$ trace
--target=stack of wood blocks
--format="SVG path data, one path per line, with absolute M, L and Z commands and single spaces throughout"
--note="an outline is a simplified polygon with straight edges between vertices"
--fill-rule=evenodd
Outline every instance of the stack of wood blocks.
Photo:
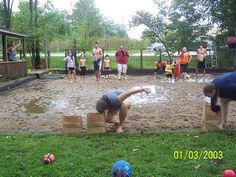
M 104 114 L 102 113 L 88 113 L 87 116 L 87 132 L 90 133 L 104 133 L 105 131 L 105 125 Z M 63 119 L 63 132 L 66 133 L 81 133 L 82 131 L 83 126 L 82 121 L 82 117 L 80 116 L 64 116 Z
M 222 125 L 221 114 L 220 110 L 218 113 L 213 112 L 211 109 L 209 104 L 205 103 L 203 110 L 203 129 L 206 130 L 222 130 Z
M 81 133 L 82 131 L 82 117 L 80 116 L 64 116 L 63 119 L 63 132 L 66 133 Z

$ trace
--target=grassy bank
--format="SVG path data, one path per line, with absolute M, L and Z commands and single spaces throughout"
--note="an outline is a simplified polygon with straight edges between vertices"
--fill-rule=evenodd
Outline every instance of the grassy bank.
M 53 56 L 51 56 L 50 59 L 50 68 L 65 68 L 65 62 L 63 61 L 63 57 Z M 154 62 L 158 60 L 157 57 L 151 56 L 144 56 L 143 59 L 143 69 L 154 69 Z M 128 68 L 133 69 L 141 69 L 141 61 L 140 56 L 132 56 L 129 58 L 128 67 Z M 91 56 L 87 58 L 87 65 L 89 70 L 93 69 L 92 60 Z M 116 64 L 116 60 L 115 57 L 110 57 L 112 66 L 112 69 L 116 69 L 117 68 Z M 189 68 L 196 68 L 196 60 L 194 57 L 189 65 Z M 28 61 L 28 68 L 31 68 L 31 62 L 29 58 Z M 167 57 L 162 57 L 162 60 L 168 60 Z M 79 62 L 79 59 L 78 60 Z
M 112 164 L 119 159 L 127 160 L 133 166 L 133 177 L 198 177 L 220 177 L 225 169 L 230 168 L 236 169 L 236 132 L 212 132 L 190 131 L 179 131 L 165 132 L 145 133 L 142 135 L 138 133 L 119 135 L 110 133 L 99 135 L 76 135 L 54 134 L 1 134 L 0 137 L 0 176 L 5 177 L 12 176 L 10 177 L 40 176 L 61 177 L 68 176 L 72 177 L 76 176 L 91 177 L 110 177 Z M 54 153 L 56 160 L 54 163 L 47 165 L 42 164 L 42 156 L 49 152 Z M 199 153 L 192 156 L 191 151 L 195 151 Z M 215 155 L 210 155 L 209 151 L 215 151 Z M 223 153 L 221 157 L 219 151 Z M 204 155 L 200 156 L 201 151 Z

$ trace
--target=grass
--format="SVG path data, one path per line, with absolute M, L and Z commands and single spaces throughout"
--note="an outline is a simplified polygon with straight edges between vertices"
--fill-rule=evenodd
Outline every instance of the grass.
M 65 62 L 63 61 L 63 57 L 51 56 L 50 63 L 50 68 L 65 68 Z M 154 64 L 156 60 L 159 60 L 159 57 L 149 56 L 150 57 L 144 56 L 143 59 L 143 69 L 154 69 Z M 132 56 L 129 58 L 128 67 L 128 68 L 133 69 L 140 69 L 141 67 L 141 61 L 140 56 Z M 92 70 L 93 68 L 92 62 L 92 58 L 88 56 L 87 61 L 87 65 L 88 69 Z M 112 69 L 117 69 L 115 56 L 114 58 L 112 55 L 110 58 L 111 59 Z M 196 68 L 196 60 L 194 57 L 189 65 L 189 68 Z M 31 62 L 29 58 L 28 61 L 28 68 L 31 68 Z M 168 60 L 167 57 L 162 57 L 162 60 Z
M 133 133 L 121 135 L 110 133 L 98 135 L 88 135 L 84 134 L 78 135 L 54 133 L 32 134 L 0 134 L 0 177 L 19 177 L 32 176 L 61 177 L 68 176 L 73 177 L 77 176 L 88 177 L 110 177 L 112 164 L 119 159 L 127 160 L 133 166 L 133 177 L 221 177 L 225 169 L 232 168 L 236 169 L 236 132 L 223 131 L 219 132 L 183 131 L 161 131 L 163 132 L 145 133 L 142 135 L 139 133 Z M 192 159 L 174 159 L 174 151 L 182 151 L 184 155 L 185 152 L 190 150 L 199 152 L 204 151 L 223 151 L 223 160 L 201 159 L 196 160 Z M 54 153 L 56 160 L 54 163 L 47 165 L 42 164 L 42 156 L 49 152 Z

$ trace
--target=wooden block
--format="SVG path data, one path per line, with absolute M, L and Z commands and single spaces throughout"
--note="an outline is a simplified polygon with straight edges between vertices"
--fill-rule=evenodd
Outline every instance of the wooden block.
M 205 103 L 203 110 L 203 129 L 206 130 L 222 130 L 222 123 L 221 116 L 221 112 L 216 113 L 211 110 L 210 105 L 206 104 Z
M 64 116 L 63 119 L 63 132 L 66 133 L 81 133 L 82 129 L 82 120 L 81 116 Z
M 104 133 L 105 131 L 105 125 L 104 114 L 102 113 L 88 113 L 87 116 L 87 132 L 90 133 Z

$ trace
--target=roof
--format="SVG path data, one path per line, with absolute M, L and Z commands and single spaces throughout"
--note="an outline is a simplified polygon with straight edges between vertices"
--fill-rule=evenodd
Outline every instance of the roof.
M 27 35 L 14 32 L 3 29 L 0 29 L 0 34 L 3 34 L 9 36 L 22 37 L 27 37 Z

